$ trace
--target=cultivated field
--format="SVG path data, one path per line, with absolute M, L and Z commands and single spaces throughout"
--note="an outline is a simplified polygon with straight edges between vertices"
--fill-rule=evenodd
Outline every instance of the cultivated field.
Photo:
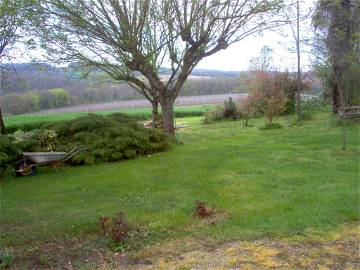
M 121 101 L 111 102 L 92 104 L 73 106 L 63 108 L 48 110 L 44 110 L 33 114 L 50 114 L 54 113 L 77 112 L 90 112 L 107 111 L 123 109 L 138 108 L 143 108 L 150 107 L 151 105 L 148 100 L 143 100 Z M 188 106 L 197 105 L 216 104 L 221 103 L 228 99 L 230 95 L 226 94 L 222 95 L 212 95 L 198 96 L 178 97 L 176 101 L 175 106 Z M 247 96 L 247 94 L 232 94 L 231 97 L 235 100 L 237 100 Z

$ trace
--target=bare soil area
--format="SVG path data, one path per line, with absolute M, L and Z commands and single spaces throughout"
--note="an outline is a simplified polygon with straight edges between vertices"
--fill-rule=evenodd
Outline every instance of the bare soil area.
M 129 268 L 115 268 L 119 269 L 193 269 L 212 269 L 216 270 L 225 269 L 332 269 L 360 269 L 360 234 L 359 225 L 345 225 L 340 231 L 331 233 L 325 237 L 323 236 L 319 237 L 314 235 L 303 239 L 266 239 L 255 241 L 239 241 L 226 243 L 215 247 L 209 244 L 187 252 L 175 254 L 173 250 L 186 247 L 185 243 L 169 244 L 161 247 L 148 249 L 148 255 L 144 249 L 140 254 L 144 258 L 149 257 L 150 265 L 129 266 Z M 150 258 L 158 253 L 158 258 L 153 261 Z M 188 243 L 188 247 L 192 246 Z
M 112 251 L 99 244 L 97 238 L 67 240 L 62 243 L 58 241 L 49 241 L 49 243 L 26 250 L 22 250 L 21 255 L 14 253 L 16 260 L 12 269 L 66 269 L 70 270 L 81 269 L 122 270 L 197 270 L 274 269 L 313 269 L 324 270 L 328 269 L 335 270 L 343 269 L 350 270 L 360 269 L 360 223 L 344 225 L 336 231 L 328 232 L 313 232 L 303 236 L 296 236 L 285 239 L 269 238 L 253 241 L 243 241 L 221 242 L 210 239 L 185 239 L 173 240 L 164 244 L 153 245 L 132 253 Z

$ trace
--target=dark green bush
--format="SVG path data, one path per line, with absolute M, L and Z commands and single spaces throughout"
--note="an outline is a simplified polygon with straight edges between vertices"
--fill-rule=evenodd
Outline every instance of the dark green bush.
M 285 106 L 283 113 L 282 111 L 281 115 L 287 115 L 291 114 L 295 112 L 296 105 L 295 100 L 293 96 L 290 96 L 290 99 L 289 96 L 285 103 L 284 108 Z
M 33 151 L 37 150 L 37 146 L 36 141 L 32 138 L 27 138 L 26 140 L 18 141 L 15 136 L 7 135 L 8 136 L 0 135 L 0 178 L 5 175 L 6 171 L 13 168 L 16 162 L 22 158 L 22 152 Z
M 217 106 L 211 110 L 207 111 L 204 115 L 203 123 L 205 124 L 209 124 L 215 121 L 217 121 L 223 119 L 224 119 L 224 113 L 223 106 L 221 105 L 219 105 Z
M 190 111 L 186 111 L 176 110 L 175 108 L 175 113 L 174 113 L 176 118 L 183 118 L 188 117 L 203 116 L 204 114 L 204 112 L 202 110 L 196 109 Z
M 314 119 L 314 114 L 312 112 L 308 111 L 303 111 L 301 115 L 301 120 L 304 121 L 308 121 Z
M 324 102 L 324 101 L 319 98 L 313 98 L 302 102 L 301 107 L 302 105 L 302 111 L 305 112 L 318 112 L 326 110 L 326 106 Z
M 223 114 L 224 118 L 234 119 L 238 118 L 238 113 L 237 106 L 231 97 L 229 97 L 229 99 L 224 102 L 224 109 Z
M 204 115 L 203 123 L 206 124 L 212 123 L 212 122 L 224 119 L 238 119 L 241 117 L 241 113 L 239 108 L 236 103 L 235 103 L 231 97 L 229 97 L 229 99 L 225 101 L 222 105 L 217 106 L 211 110 L 207 111 Z
M 83 145 L 89 147 L 91 151 L 77 155 L 72 160 L 72 164 L 91 164 L 101 162 L 111 162 L 126 159 L 132 159 L 140 155 L 146 155 L 166 150 L 170 145 L 170 140 L 168 136 L 160 130 L 154 129 L 147 129 L 134 118 L 121 113 L 108 116 L 97 115 L 93 114 L 70 121 L 49 123 L 41 127 L 41 129 L 54 129 L 58 135 L 57 151 L 69 151 L 77 145 Z
M 24 132 L 33 130 L 38 129 L 45 124 L 49 122 L 29 122 L 31 123 L 17 124 L 11 125 L 6 127 L 8 133 L 13 133 L 17 131 L 17 130 L 21 130 L 24 131 Z
M 72 164 L 91 164 L 101 162 L 111 162 L 126 159 L 132 159 L 138 156 L 150 154 L 166 150 L 171 146 L 171 140 L 163 131 L 156 129 L 148 129 L 138 122 L 139 118 L 118 113 L 108 116 L 104 116 L 92 114 L 69 121 L 56 122 L 43 124 L 38 133 L 20 134 L 16 134 L 5 136 L 0 136 L 0 176 L 3 176 L 8 169 L 14 166 L 17 160 L 21 159 L 22 152 L 29 151 L 40 151 L 41 149 L 37 141 L 38 135 L 47 130 L 54 130 L 57 134 L 57 143 L 55 151 L 69 151 L 80 144 L 89 147 L 91 151 L 77 155 L 71 161 Z
M 21 151 L 15 144 L 13 139 L 7 136 L 4 136 L 0 135 L 0 178 L 5 175 L 6 171 L 11 164 L 21 155 Z

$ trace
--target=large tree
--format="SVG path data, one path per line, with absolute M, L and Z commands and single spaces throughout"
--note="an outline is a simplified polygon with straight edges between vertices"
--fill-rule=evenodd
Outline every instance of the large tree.
M 318 0 L 317 7 L 313 19 L 313 23 L 317 31 L 316 36 L 316 46 L 319 56 L 322 74 L 331 81 L 331 91 L 333 107 L 333 112 L 337 113 L 339 108 L 342 106 L 354 105 L 359 103 L 359 98 L 360 80 L 358 75 L 360 64 L 360 2 L 356 0 Z
M 315 27 L 321 30 L 324 37 L 324 41 L 329 65 L 331 68 L 332 92 L 333 102 L 333 112 L 336 113 L 340 107 L 343 112 L 342 115 L 343 130 L 342 143 L 342 147 L 345 151 L 346 145 L 345 111 L 345 107 L 351 105 L 358 105 L 360 101 L 359 95 L 360 83 L 360 79 L 359 75 L 360 69 L 360 4 L 358 0 L 319 0 L 317 6 L 317 11 L 313 19 Z
M 41 37 L 49 58 L 63 63 L 76 62 L 83 66 L 91 68 L 100 68 L 114 79 L 120 81 L 126 81 L 151 102 L 153 109 L 153 118 L 156 119 L 159 103 L 162 110 L 165 131 L 174 134 L 173 105 L 182 88 L 184 83 L 194 68 L 202 59 L 218 52 L 254 33 L 274 25 L 273 14 L 282 2 L 281 0 L 126 0 L 43 0 L 41 9 L 44 15 L 43 22 L 38 33 Z M 168 67 L 165 77 L 162 72 L 164 66 Z
M 7 68 L 12 59 L 17 57 L 11 54 L 11 51 L 14 47 L 15 43 L 21 39 L 25 29 L 28 24 L 30 18 L 33 17 L 33 8 L 36 0 L 0 0 L 0 77 L 0 87 L 3 87 L 6 82 L 6 76 Z M 0 134 L 5 134 L 6 130 L 2 116 L 1 107 L 0 108 Z

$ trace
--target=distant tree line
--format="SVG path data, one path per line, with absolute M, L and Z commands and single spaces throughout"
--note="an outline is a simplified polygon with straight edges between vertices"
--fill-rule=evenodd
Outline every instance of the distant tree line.
M 142 95 L 135 91 L 127 83 L 100 83 L 90 79 L 69 79 L 59 73 L 53 72 L 41 73 L 37 74 L 23 71 L 19 71 L 10 85 L 2 89 L 2 96 L 0 93 L 0 105 L 5 114 L 20 114 L 75 105 L 123 100 L 128 100 L 143 99 Z M 194 77 L 190 79 L 184 84 L 181 96 L 209 95 L 247 92 L 251 92 L 249 81 L 254 80 L 254 74 L 250 72 L 242 72 L 236 77 Z M 321 91 L 321 86 L 315 78 L 313 78 L 310 93 L 316 94 Z M 308 77 L 312 77 L 311 73 Z M 13 89 L 10 92 L 9 88 Z
M 5 114 L 19 114 L 74 105 L 113 101 L 118 100 L 125 100 L 144 99 L 139 93 L 135 91 L 128 85 L 124 83 L 115 84 L 111 83 L 102 84 L 96 83 L 78 81 L 67 85 L 63 88 L 59 87 L 46 90 L 34 90 L 20 89 L 20 91 L 10 91 L 0 96 L 0 105 Z M 228 93 L 239 87 L 239 78 L 200 78 L 187 81 L 183 88 L 182 96 L 207 95 Z M 51 85 L 60 85 L 58 84 L 48 84 Z
M 23 94 L 19 93 L 11 93 L 3 95 L 0 99 L 0 103 L 2 108 L 5 113 L 14 114 L 20 114 L 24 113 L 38 111 L 44 109 L 64 107 L 72 104 L 72 97 L 69 92 L 61 88 L 56 88 L 45 91 L 31 91 Z

